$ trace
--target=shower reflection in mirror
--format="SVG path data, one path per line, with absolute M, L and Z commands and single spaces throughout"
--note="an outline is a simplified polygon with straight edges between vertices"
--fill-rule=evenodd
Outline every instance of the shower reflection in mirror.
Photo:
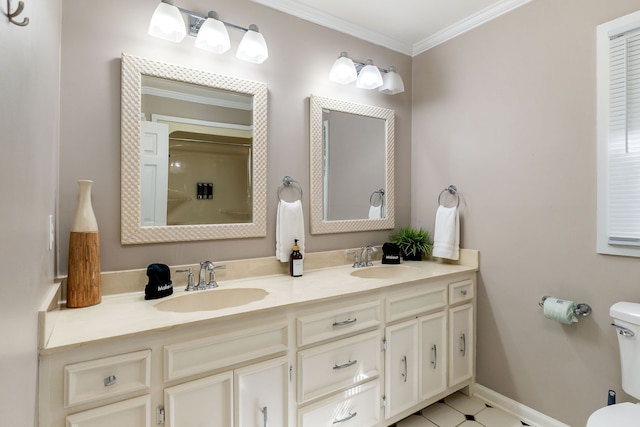
M 246 95 L 148 76 L 142 77 L 141 148 L 141 226 L 243 223 L 252 221 L 252 96 Z

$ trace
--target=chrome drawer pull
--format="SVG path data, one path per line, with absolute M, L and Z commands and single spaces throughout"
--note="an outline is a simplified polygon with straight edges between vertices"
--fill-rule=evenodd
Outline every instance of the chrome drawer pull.
M 434 370 L 437 368 L 437 346 L 434 344 L 431 349 L 433 353 L 433 357 L 431 363 Z
M 460 338 L 461 342 L 461 346 L 460 351 L 462 353 L 462 357 L 465 357 L 466 353 L 466 337 L 464 333 L 462 333 Z
M 333 327 L 338 327 L 348 325 L 357 322 L 357 318 L 349 318 L 349 319 L 342 321 L 333 323 Z
M 460 292 L 462 296 L 466 296 L 468 292 L 466 289 L 461 290 Z
M 343 369 L 354 365 L 357 363 L 357 359 L 353 360 L 354 361 L 348 360 L 350 361 L 346 363 L 341 365 L 334 364 L 334 365 L 333 369 L 336 370 Z
M 400 374 L 403 378 L 403 382 L 407 382 L 408 376 L 408 364 L 407 357 L 405 356 L 404 355 L 400 362 L 403 362 L 404 368 L 404 372 Z
M 357 414 L 357 412 L 352 412 L 354 413 L 349 413 L 349 415 L 339 420 L 334 420 L 333 423 L 334 424 L 342 423 L 354 418 Z
M 115 375 L 109 375 L 109 376 L 104 378 L 104 386 L 107 387 L 111 386 L 116 384 L 116 381 L 117 379 Z

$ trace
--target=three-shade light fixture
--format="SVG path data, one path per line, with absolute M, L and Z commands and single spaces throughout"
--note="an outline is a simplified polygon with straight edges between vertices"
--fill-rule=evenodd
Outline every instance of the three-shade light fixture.
M 403 92 L 404 88 L 403 80 L 394 67 L 392 66 L 387 69 L 381 69 L 374 65 L 372 60 L 369 59 L 363 63 L 351 59 L 346 52 L 342 52 L 339 57 L 334 63 L 331 69 L 329 78 L 332 81 L 343 84 L 349 84 L 355 81 L 358 88 L 371 90 L 376 88 L 382 93 L 391 95 Z
M 236 53 L 236 58 L 258 64 L 264 62 L 268 57 L 268 49 L 265 41 L 257 26 L 252 24 L 247 28 L 219 20 L 216 12 L 210 11 L 206 17 L 185 9 L 174 6 L 172 0 L 162 0 L 155 10 L 148 29 L 149 35 L 173 42 L 181 42 L 188 34 L 196 37 L 195 47 L 220 54 L 230 50 L 230 40 L 226 27 L 246 32 L 241 40 Z M 189 19 L 188 32 L 181 14 L 187 15 Z

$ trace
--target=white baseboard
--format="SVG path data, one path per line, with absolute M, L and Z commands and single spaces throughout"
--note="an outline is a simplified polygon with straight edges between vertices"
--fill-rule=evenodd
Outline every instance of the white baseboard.
M 570 426 L 554 419 L 535 410 L 513 400 L 486 387 L 476 383 L 473 387 L 473 395 L 478 398 L 485 401 L 490 405 L 512 414 L 516 416 L 526 423 L 533 427 L 570 427 Z

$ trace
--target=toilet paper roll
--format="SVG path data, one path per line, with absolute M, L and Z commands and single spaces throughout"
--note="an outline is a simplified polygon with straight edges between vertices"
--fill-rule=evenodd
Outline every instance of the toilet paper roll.
M 574 312 L 577 305 L 572 301 L 551 297 L 547 297 L 544 302 L 543 307 L 543 312 L 546 318 L 558 321 L 565 324 L 571 324 L 578 321 Z

